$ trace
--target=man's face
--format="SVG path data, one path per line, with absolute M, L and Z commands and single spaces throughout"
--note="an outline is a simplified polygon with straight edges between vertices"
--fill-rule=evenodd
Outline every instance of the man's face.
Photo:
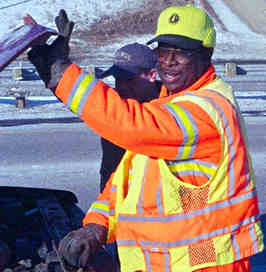
M 142 103 L 143 102 L 147 102 L 153 99 L 158 98 L 158 90 L 155 84 L 153 79 L 152 81 L 152 74 L 150 73 L 142 73 L 140 74 L 135 76 L 131 78 L 126 79 L 120 78 L 116 78 L 115 83 L 115 88 L 121 97 L 125 99 L 130 98 L 134 99 Z
M 157 67 L 158 73 L 163 83 L 166 87 L 170 94 L 178 92 L 185 89 L 195 82 L 199 77 L 202 73 L 201 68 L 195 57 L 194 57 L 192 52 L 180 50 L 170 46 L 168 47 L 159 47 L 156 49 L 158 54 L 158 63 Z

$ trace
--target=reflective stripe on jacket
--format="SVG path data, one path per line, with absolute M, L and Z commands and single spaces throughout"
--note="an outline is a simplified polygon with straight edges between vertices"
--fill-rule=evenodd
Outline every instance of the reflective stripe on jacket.
M 254 179 L 236 104 L 230 87 L 220 79 L 215 77 L 213 66 L 190 88 L 178 94 L 155 100 L 150 103 L 140 104 L 133 100 L 121 100 L 113 90 L 102 82 L 84 74 L 78 67 L 72 65 L 64 75 L 56 91 L 57 96 L 82 118 L 91 127 L 102 136 L 131 151 L 127 151 L 104 191 L 91 207 L 84 220 L 84 224 L 91 222 L 102 224 L 109 227 L 109 241 L 117 240 L 122 272 L 145 271 L 193 271 L 201 268 L 226 264 L 251 256 L 263 250 L 263 239 L 260 227 L 257 197 L 254 185 Z M 68 77 L 72 73 L 72 80 Z

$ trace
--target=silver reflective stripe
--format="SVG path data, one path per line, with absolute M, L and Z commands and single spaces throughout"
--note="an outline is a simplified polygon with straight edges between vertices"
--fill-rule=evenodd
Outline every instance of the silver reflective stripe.
M 192 170 L 185 170 L 183 171 L 179 170 L 177 171 L 171 171 L 175 174 L 176 173 L 177 175 L 181 177 L 182 176 L 193 176 L 204 177 L 211 178 L 212 175 L 204 172 Z
M 132 246 L 137 245 L 136 241 L 132 240 L 117 240 L 116 243 L 117 241 L 117 245 L 122 246 Z
M 186 160 L 166 160 L 166 163 L 169 165 L 180 165 L 180 164 L 182 165 L 187 163 L 191 163 L 199 165 L 202 165 L 208 167 L 208 168 L 217 169 L 217 165 L 212 163 L 207 162 L 195 159 L 190 159 Z
M 109 201 L 105 200 L 98 200 L 94 201 L 94 203 L 101 204 L 103 204 L 109 206 Z
M 230 160 L 228 169 L 229 171 L 229 196 L 230 196 L 234 195 L 235 177 L 234 170 L 234 166 L 235 162 L 234 158 L 236 155 L 233 144 L 233 138 L 232 134 L 228 121 L 225 116 L 223 109 L 221 109 L 219 105 L 211 98 L 207 96 L 195 95 L 191 93 L 186 95 L 190 96 L 194 96 L 203 98 L 209 101 L 210 103 L 216 110 L 220 115 L 223 121 L 224 125 L 224 126 L 228 140 L 228 144 L 230 156 L 231 160 Z M 215 92 L 218 95 L 224 98 L 225 100 L 225 97 L 224 97 L 219 94 Z
M 108 205 L 109 207 L 109 201 L 105 200 L 98 200 L 93 203 Z
M 251 224 L 249 223 L 253 223 L 258 220 L 259 216 L 260 215 L 255 215 L 257 216 L 253 216 L 244 220 L 240 221 L 238 224 L 231 226 L 231 230 L 232 232 L 235 231 L 241 227 L 241 226 Z
M 244 171 L 246 178 L 247 182 L 246 183 L 246 189 L 248 192 L 251 181 L 251 175 L 249 170 L 249 166 L 248 159 L 246 159 L 244 163 L 245 163 L 244 168 L 245 166 Z
M 229 196 L 230 196 L 234 195 L 235 177 L 234 168 L 236 152 L 235 152 L 233 144 L 233 138 L 231 130 L 228 122 L 222 109 L 217 105 L 213 99 L 206 97 L 209 101 L 217 110 L 221 116 L 223 120 L 225 126 L 226 134 L 228 137 L 228 141 L 230 156 L 231 159 L 229 163 L 229 174 L 230 178 L 229 185 Z
M 151 267 L 150 258 L 148 250 L 144 250 L 145 259 L 147 270 L 147 272 L 150 272 L 151 271 Z
M 110 209 L 109 214 L 112 216 L 116 215 L 115 214 L 115 210 L 114 209 Z
M 92 205 L 93 206 L 97 205 L 98 204 L 102 204 L 109 207 L 109 201 L 101 200 L 97 200 L 93 202 Z M 89 211 L 91 208 L 90 206 L 90 208 Z
M 90 208 L 89 212 L 96 212 L 102 214 L 107 217 L 109 216 L 109 212 L 101 209 L 99 208 L 92 208 L 94 207 Z
M 144 246 L 162 247 L 173 248 L 179 246 L 183 246 L 189 244 L 195 243 L 204 239 L 209 239 L 217 236 L 222 235 L 229 232 L 229 228 L 227 227 L 220 229 L 212 232 L 210 233 L 198 235 L 198 236 L 187 239 L 185 239 L 173 242 L 163 242 L 145 241 L 140 241 L 141 246 L 146 247 Z
M 190 152 L 188 156 L 188 158 L 192 158 L 198 143 L 199 133 L 198 134 L 198 129 L 193 117 L 190 112 L 186 110 L 182 107 L 181 107 L 183 110 L 187 115 L 193 128 L 195 138 L 194 139 L 193 143 L 191 144 L 191 148 Z
M 243 201 L 247 200 L 256 196 L 256 190 L 247 193 L 243 195 L 215 204 L 213 204 L 203 209 L 196 210 L 188 213 L 183 213 L 175 215 L 155 216 L 151 217 L 137 216 L 131 216 L 121 215 L 118 217 L 118 221 L 122 221 L 141 222 L 169 222 L 182 220 L 205 214 L 221 209 L 231 206 Z
M 96 84 L 99 80 L 96 78 L 94 78 L 87 88 L 84 94 L 83 95 L 78 107 L 77 111 L 78 115 L 81 115 L 83 107 L 91 91 Z
M 78 88 L 80 84 L 83 80 L 87 74 L 84 72 L 82 72 L 79 76 L 72 89 L 69 95 L 67 103 L 67 107 L 70 108 L 71 106 L 72 101 L 77 89 L 78 89 Z
M 170 272 L 170 258 L 168 250 L 164 249 L 163 248 L 163 253 L 165 258 L 165 262 L 164 266 L 165 268 L 165 272 Z
M 187 134 L 184 126 L 182 120 L 181 121 L 179 117 L 176 113 L 172 108 L 166 105 L 165 106 L 170 113 L 175 119 L 177 123 L 181 129 L 183 133 L 184 137 L 183 144 L 184 146 L 184 144 L 187 140 Z M 184 151 L 184 147 L 183 149 L 182 145 L 179 145 L 178 153 L 176 157 L 176 159 L 180 158 L 182 155 Z
M 232 244 L 235 252 L 236 258 L 236 260 L 240 260 L 241 258 L 240 251 L 239 247 L 237 243 L 235 234 L 232 234 Z
M 108 217 L 109 215 L 109 201 L 104 201 L 98 200 L 94 202 L 89 209 L 88 212 L 96 212 L 104 215 Z M 103 205 L 103 207 L 97 206 L 99 205 Z
M 142 178 L 144 180 L 141 183 L 141 188 L 139 198 L 137 205 L 137 209 L 139 214 L 143 214 L 143 208 L 142 210 L 143 201 L 143 197 L 144 185 L 146 182 L 146 176 L 148 164 L 148 160 L 145 161 L 144 174 Z
M 162 197 L 162 181 L 160 178 L 159 184 L 160 184 L 158 189 L 156 193 L 156 201 L 158 212 L 159 214 L 163 214 L 163 210 Z
M 187 130 L 183 122 L 185 120 L 182 120 L 178 114 L 171 106 L 166 104 L 165 106 L 166 108 L 175 119 L 177 123 L 181 129 L 183 133 L 184 141 L 183 139 L 183 144 L 179 145 L 179 151 L 176 157 L 176 159 L 182 159 L 182 155 L 186 152 L 184 150 L 186 146 L 190 146 L 191 147 L 188 155 L 186 155 L 186 158 L 190 158 L 192 157 L 197 146 L 198 138 L 198 129 L 191 113 L 186 110 L 182 107 L 178 105 L 179 110 L 180 108 L 186 116 L 188 118 L 193 129 L 193 133 L 194 139 L 192 143 L 188 143 L 191 141 L 191 135 L 189 135 L 190 131 L 187 131 Z
M 249 228 L 250 230 L 250 236 L 252 240 L 253 244 L 254 252 L 255 254 L 259 252 L 258 246 L 257 243 L 257 238 L 254 224 L 252 224 L 252 226 L 251 224 Z
M 192 115 L 189 111 L 186 110 L 182 107 L 181 107 L 186 114 L 187 114 L 188 118 L 190 121 L 191 125 L 193 128 L 195 138 L 194 139 L 193 143 L 191 144 L 191 148 L 190 152 L 188 156 L 188 158 L 192 158 L 198 143 L 199 139 L 199 135 L 198 128 Z
M 116 185 L 112 185 L 110 191 L 112 192 L 116 192 L 117 190 L 117 186 Z

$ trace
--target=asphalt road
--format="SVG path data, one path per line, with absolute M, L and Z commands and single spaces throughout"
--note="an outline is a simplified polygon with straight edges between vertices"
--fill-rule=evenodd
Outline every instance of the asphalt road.
M 78 197 L 80 206 L 85 212 L 98 193 L 99 179 L 98 171 L 100 164 L 101 154 L 99 137 L 86 126 L 82 123 L 56 124 L 39 124 L 26 124 L 8 127 L 1 127 L 0 134 L 0 160 L 1 160 L 0 173 L 1 185 L 36 187 L 72 190 Z M 266 144 L 265 127 L 264 125 L 265 121 L 262 117 L 258 122 L 258 118 L 249 117 L 247 120 L 247 127 L 250 144 L 251 154 L 257 179 L 257 185 L 261 209 L 262 213 L 266 213 L 266 187 L 265 180 L 266 170 L 265 166 L 266 162 L 266 155 L 263 148 Z
M 0 134 L 0 158 L 1 162 L 0 171 L 0 175 L 1 185 L 34 187 L 56 189 L 69 190 L 75 193 L 78 198 L 80 207 L 86 212 L 91 202 L 94 201 L 98 193 L 99 175 L 98 175 L 101 153 L 99 143 L 99 137 L 95 134 L 86 126 L 82 123 L 72 123 L 70 124 L 48 124 L 26 125 L 7 127 L 1 127 Z

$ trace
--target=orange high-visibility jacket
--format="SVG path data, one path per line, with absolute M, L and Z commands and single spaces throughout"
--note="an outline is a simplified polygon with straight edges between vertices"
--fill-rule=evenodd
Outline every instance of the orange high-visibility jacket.
M 255 254 L 263 250 L 263 236 L 260 228 L 258 204 L 251 164 L 245 141 L 244 129 L 240 114 L 230 86 L 217 77 L 212 65 L 199 80 L 187 89 L 175 95 L 162 97 L 151 102 L 140 104 L 132 99 L 122 100 L 114 90 L 101 81 L 83 72 L 80 68 L 73 64 L 65 72 L 56 90 L 56 94 L 73 112 L 78 114 L 89 126 L 103 137 L 128 150 L 115 172 L 110 179 L 104 191 L 92 205 L 83 221 L 84 225 L 91 222 L 104 225 L 109 228 L 108 242 L 117 241 L 122 272 L 145 271 L 192 271 L 206 267 L 229 264 Z

